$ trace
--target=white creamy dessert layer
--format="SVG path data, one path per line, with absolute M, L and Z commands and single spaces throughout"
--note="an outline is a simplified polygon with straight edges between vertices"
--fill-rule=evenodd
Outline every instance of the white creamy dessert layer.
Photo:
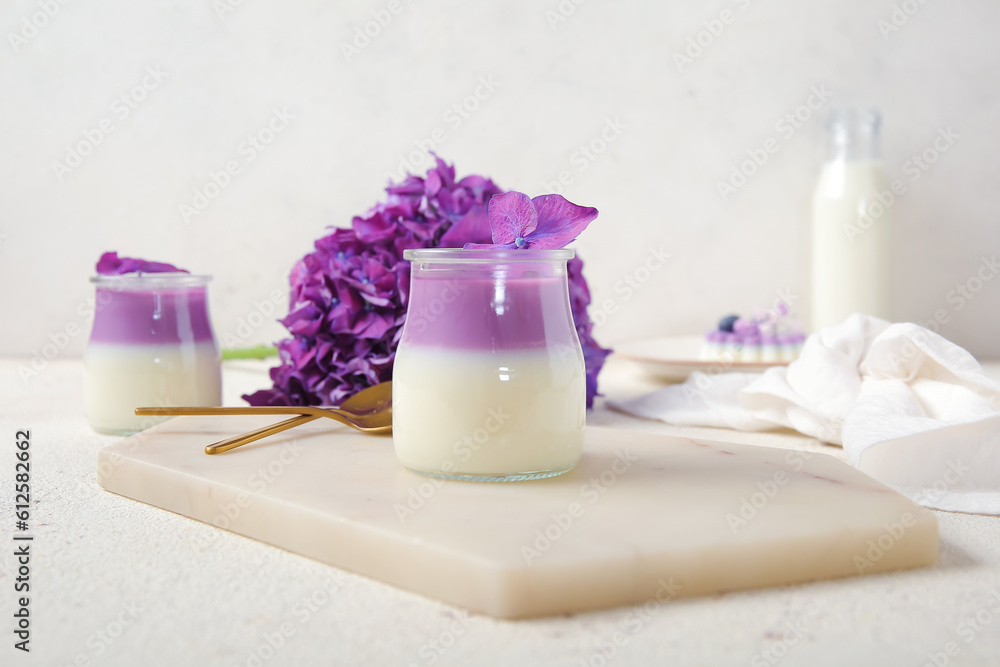
M 705 340 L 702 345 L 699 355 L 700 360 L 736 363 L 780 363 L 791 362 L 798 358 L 803 346 L 803 342 L 750 344 L 737 342 L 719 342 Z
M 393 372 L 393 441 L 400 463 L 417 471 L 448 475 L 507 476 L 567 469 L 575 465 L 581 456 L 585 421 L 585 374 L 582 356 L 576 351 L 560 349 L 495 353 L 408 346 L 403 354 L 398 353 Z
M 127 433 L 143 430 L 165 419 L 135 416 L 133 412 L 136 407 L 193 406 L 221 405 L 221 378 L 218 349 L 212 341 L 184 345 L 112 344 L 89 344 L 84 356 L 86 389 L 85 394 L 85 414 L 93 429 L 108 433 Z

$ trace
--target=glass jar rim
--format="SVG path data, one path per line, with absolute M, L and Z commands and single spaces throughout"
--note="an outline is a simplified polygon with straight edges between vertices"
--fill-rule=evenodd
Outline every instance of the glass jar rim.
M 458 264 L 479 263 L 485 264 L 566 261 L 575 257 L 575 250 L 571 248 L 549 249 L 476 249 L 448 248 L 429 248 L 425 249 L 408 249 L 403 252 L 404 259 L 412 261 L 429 261 L 443 263 L 454 263 Z
M 100 288 L 107 288 L 120 290 L 139 291 L 162 289 L 193 288 L 206 286 L 212 279 L 212 275 L 196 275 L 183 272 L 160 272 L 152 273 L 135 272 L 131 273 L 109 275 L 101 274 L 90 277 L 90 281 Z

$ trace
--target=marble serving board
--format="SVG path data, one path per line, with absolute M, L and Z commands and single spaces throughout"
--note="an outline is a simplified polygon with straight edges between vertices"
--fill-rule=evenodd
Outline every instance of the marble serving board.
M 204 455 L 205 444 L 270 423 L 274 417 L 179 417 L 101 450 L 98 463 L 100 485 L 110 491 L 427 596 L 497 617 L 522 618 L 903 569 L 934 564 L 938 553 L 938 530 L 935 515 L 828 455 L 704 441 L 619 430 L 588 427 L 583 460 L 572 473 L 546 480 L 505 484 L 445 482 L 407 472 L 396 463 L 390 437 L 365 436 L 323 419 L 219 456 Z

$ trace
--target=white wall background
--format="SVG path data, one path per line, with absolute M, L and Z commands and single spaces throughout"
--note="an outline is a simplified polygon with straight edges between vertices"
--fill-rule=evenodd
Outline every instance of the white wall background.
M 712 0 L 659 3 L 636 0 L 542 1 L 398 0 L 401 10 L 349 63 L 342 49 L 390 0 L 266 2 L 262 0 L 176 0 L 171 2 L 7 0 L 0 19 L 0 280 L 4 321 L 0 331 L 0 354 L 30 356 L 67 324 L 83 328 L 62 354 L 81 354 L 89 324 L 83 312 L 94 262 L 105 249 L 167 261 L 216 276 L 211 298 L 217 335 L 232 333 L 278 288 L 284 294 L 287 271 L 327 225 L 345 225 L 379 199 L 388 173 L 439 127 L 440 153 L 463 173 L 485 173 L 507 188 L 539 194 L 565 170 L 571 178 L 563 193 L 574 202 L 598 207 L 602 215 L 578 243 L 597 304 L 610 298 L 618 308 L 597 330 L 606 344 L 637 337 L 704 331 L 722 314 L 769 304 L 780 289 L 801 297 L 796 308 L 806 314 L 808 261 L 803 253 L 811 193 L 821 158 L 822 120 L 815 116 L 786 141 L 774 124 L 806 101 L 814 85 L 834 92 L 831 103 L 869 102 L 884 111 L 884 152 L 891 177 L 906 179 L 910 192 L 895 206 L 894 319 L 923 321 L 944 308 L 950 321 L 941 331 L 983 358 L 1000 356 L 1000 279 L 988 282 L 960 308 L 949 292 L 975 275 L 982 259 L 1000 251 L 1000 136 L 995 123 L 1000 114 L 1000 4 L 987 0 L 903 2 L 914 13 L 899 29 L 884 36 L 877 22 L 892 20 L 893 1 Z M 768 137 L 779 138 L 781 149 L 734 195 L 723 203 L 715 184 Z M 178 209 L 232 159 L 242 170 L 202 212 L 186 223 Z M 614 290 L 617 283 L 662 244 L 673 258 L 629 299 Z M 679 71 L 673 56 L 726 8 L 734 18 L 692 64 Z M 913 183 L 902 163 L 931 145 L 940 128 L 952 128 L 961 138 Z M 53 165 L 106 118 L 114 129 L 70 173 L 57 174 Z M 240 144 L 267 125 L 275 109 L 287 109 L 295 118 L 250 162 Z M 624 127 L 596 160 L 582 163 L 577 148 L 599 137 L 609 118 Z M 475 92 L 482 76 L 500 83 L 459 125 L 448 111 Z M 162 81 L 150 83 L 126 118 L 120 97 L 142 83 L 148 68 L 162 70 Z M 284 330 L 273 321 L 254 329 L 250 343 L 274 341 Z M 568 16 L 552 27 L 551 18 L 561 7 Z

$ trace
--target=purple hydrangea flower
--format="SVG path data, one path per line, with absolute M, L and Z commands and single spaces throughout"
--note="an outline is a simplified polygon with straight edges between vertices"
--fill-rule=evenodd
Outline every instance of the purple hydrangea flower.
M 178 272 L 189 273 L 184 269 L 180 269 L 171 264 L 159 262 L 154 262 L 136 258 L 119 257 L 117 252 L 104 252 L 95 266 L 96 272 L 100 275 L 120 275 L 138 272 L 147 273 Z
M 587 309 L 591 301 L 590 292 L 583 274 L 583 261 L 577 257 L 568 260 L 568 272 L 570 301 L 576 329 L 583 349 L 586 369 L 587 383 L 587 407 L 592 409 L 594 397 L 599 395 L 597 379 L 607 357 L 613 350 L 602 348 L 592 336 L 593 323 L 588 316 Z
M 488 208 L 491 198 L 504 192 L 490 179 L 472 174 L 456 181 L 454 167 L 435 156 L 436 164 L 424 177 L 410 175 L 400 183 L 388 185 L 386 198 L 363 216 L 354 217 L 350 229 L 334 229 L 314 243 L 314 250 L 294 264 L 290 277 L 290 312 L 281 321 L 292 336 L 278 343 L 280 364 L 269 371 L 274 387 L 243 396 L 251 405 L 335 405 L 364 388 L 391 379 L 393 361 L 405 318 L 409 292 L 409 263 L 401 258 L 404 250 L 412 248 L 463 247 L 467 244 L 490 244 L 492 237 Z M 591 336 L 592 324 L 586 312 L 591 299 L 579 258 L 572 259 L 568 268 L 571 307 L 587 365 L 587 404 L 590 408 L 597 393 L 597 376 L 610 350 L 602 349 Z

